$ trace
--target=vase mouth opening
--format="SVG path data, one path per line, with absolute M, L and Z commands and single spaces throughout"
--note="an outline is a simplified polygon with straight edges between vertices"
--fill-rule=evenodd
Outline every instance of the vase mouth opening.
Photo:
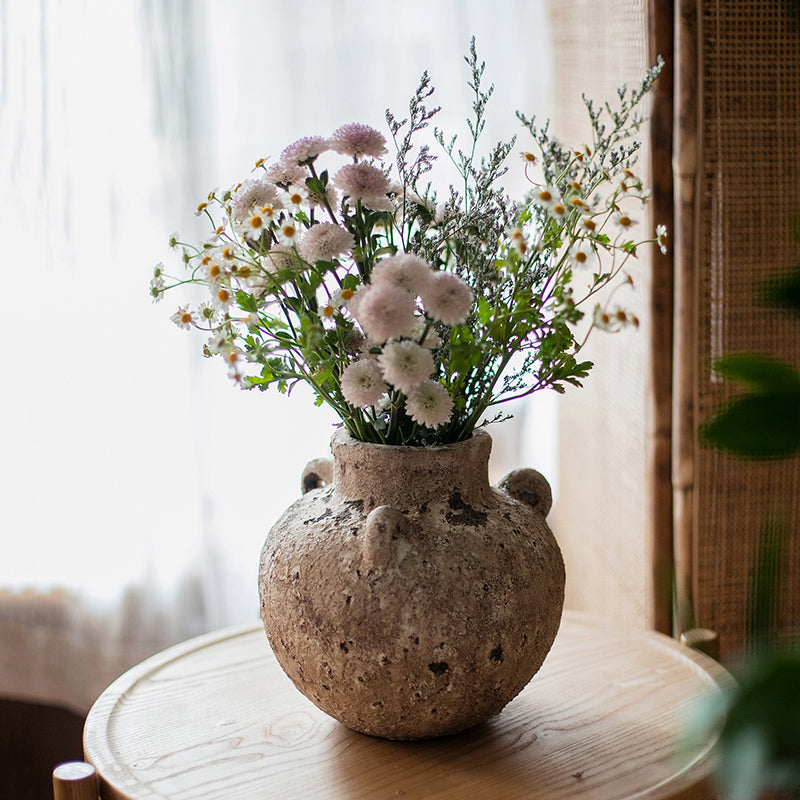
M 473 447 L 477 444 L 487 443 L 491 447 L 492 440 L 490 434 L 482 428 L 475 428 L 469 438 L 448 444 L 426 445 L 397 445 L 368 442 L 357 439 L 350 434 L 343 427 L 336 430 L 331 437 L 330 443 L 332 451 L 335 446 L 340 445 L 348 447 L 359 447 L 390 451 L 417 452 L 438 452 L 451 451 L 455 449 Z

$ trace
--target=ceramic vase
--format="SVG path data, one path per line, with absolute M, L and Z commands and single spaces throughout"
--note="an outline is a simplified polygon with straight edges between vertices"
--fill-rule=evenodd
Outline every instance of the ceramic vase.
M 565 576 L 560 550 L 545 520 L 551 504 L 550 487 L 538 471 L 524 469 L 511 472 L 493 489 L 487 476 L 492 437 L 479 429 L 467 442 L 435 447 L 398 447 L 358 442 L 341 431 L 332 438 L 332 479 L 326 461 L 311 462 L 303 477 L 306 493 L 285 512 L 268 534 L 261 556 L 259 579 L 262 621 L 275 656 L 296 687 L 321 709 L 353 730 L 390 739 L 413 740 L 458 733 L 494 716 L 519 693 L 541 666 L 556 636 L 562 613 Z

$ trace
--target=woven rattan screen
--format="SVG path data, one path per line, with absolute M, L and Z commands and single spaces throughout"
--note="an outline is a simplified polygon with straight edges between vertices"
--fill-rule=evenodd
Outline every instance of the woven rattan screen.
M 679 574 L 684 575 L 684 625 L 693 611 L 695 624 L 717 630 L 724 655 L 747 646 L 748 589 L 757 543 L 771 515 L 783 515 L 791 532 L 782 569 L 783 591 L 780 613 L 773 623 L 777 633 L 797 630 L 800 617 L 800 459 L 750 463 L 701 446 L 696 427 L 732 395 L 733 387 L 713 373 L 711 360 L 730 353 L 751 352 L 770 354 L 800 366 L 800 323 L 757 299 L 767 279 L 791 270 L 799 257 L 791 229 L 800 209 L 800 20 L 798 5 L 790 0 L 700 0 L 682 5 L 681 111 L 680 162 L 690 166 L 683 173 L 678 262 L 676 381 L 676 530 Z
M 653 626 L 652 550 L 648 534 L 650 503 L 647 487 L 648 459 L 648 376 L 650 364 L 650 254 L 628 264 L 637 289 L 616 298 L 642 318 L 642 328 L 612 335 L 595 332 L 584 352 L 596 366 L 582 389 L 569 390 L 559 401 L 560 489 L 551 521 L 565 556 L 568 577 L 567 606 L 604 615 L 637 628 Z M 614 100 L 618 85 L 638 82 L 648 66 L 646 3 L 641 0 L 564 0 L 551 3 L 555 86 L 554 131 L 565 144 L 576 146 L 592 140 L 581 93 L 597 101 Z M 649 186 L 647 128 L 641 132 L 645 143 L 636 169 Z M 642 230 L 653 225 L 646 213 L 640 215 Z

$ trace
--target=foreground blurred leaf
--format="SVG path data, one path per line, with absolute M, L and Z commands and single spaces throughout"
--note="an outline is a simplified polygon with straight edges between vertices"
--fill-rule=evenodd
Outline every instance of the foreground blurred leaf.
M 800 393 L 800 377 L 795 369 L 790 365 L 773 357 L 757 354 L 735 354 L 715 361 L 714 366 L 715 371 L 726 377 L 751 388 L 754 392 L 765 393 Z
M 800 450 L 800 394 L 779 393 L 749 394 L 735 399 L 700 429 L 701 437 L 710 444 L 730 451 L 738 455 L 760 458 L 789 456 Z
M 783 654 L 774 654 L 751 665 L 743 675 L 737 675 L 740 686 L 732 701 L 721 733 L 720 746 L 721 767 L 717 775 L 728 800 L 755 800 L 765 788 L 792 792 L 800 790 L 800 650 Z

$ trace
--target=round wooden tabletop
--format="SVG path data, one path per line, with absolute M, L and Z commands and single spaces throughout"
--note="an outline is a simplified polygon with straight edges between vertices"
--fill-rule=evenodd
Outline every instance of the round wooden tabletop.
M 276 663 L 260 626 L 231 629 L 193 639 L 154 656 L 123 675 L 100 696 L 88 716 L 84 734 L 85 756 L 100 774 L 103 799 L 149 800 L 260 800 L 265 797 L 298 800 L 456 800 L 561 800 L 577 798 L 613 800 L 679 798 L 703 800 L 714 797 L 708 782 L 713 742 L 688 744 L 681 738 L 701 698 L 718 691 L 730 678 L 716 662 L 659 634 L 625 632 L 589 616 L 566 612 L 555 645 L 538 675 L 497 717 L 463 734 L 425 742 L 391 742 L 352 732 L 323 713 L 297 691 Z

